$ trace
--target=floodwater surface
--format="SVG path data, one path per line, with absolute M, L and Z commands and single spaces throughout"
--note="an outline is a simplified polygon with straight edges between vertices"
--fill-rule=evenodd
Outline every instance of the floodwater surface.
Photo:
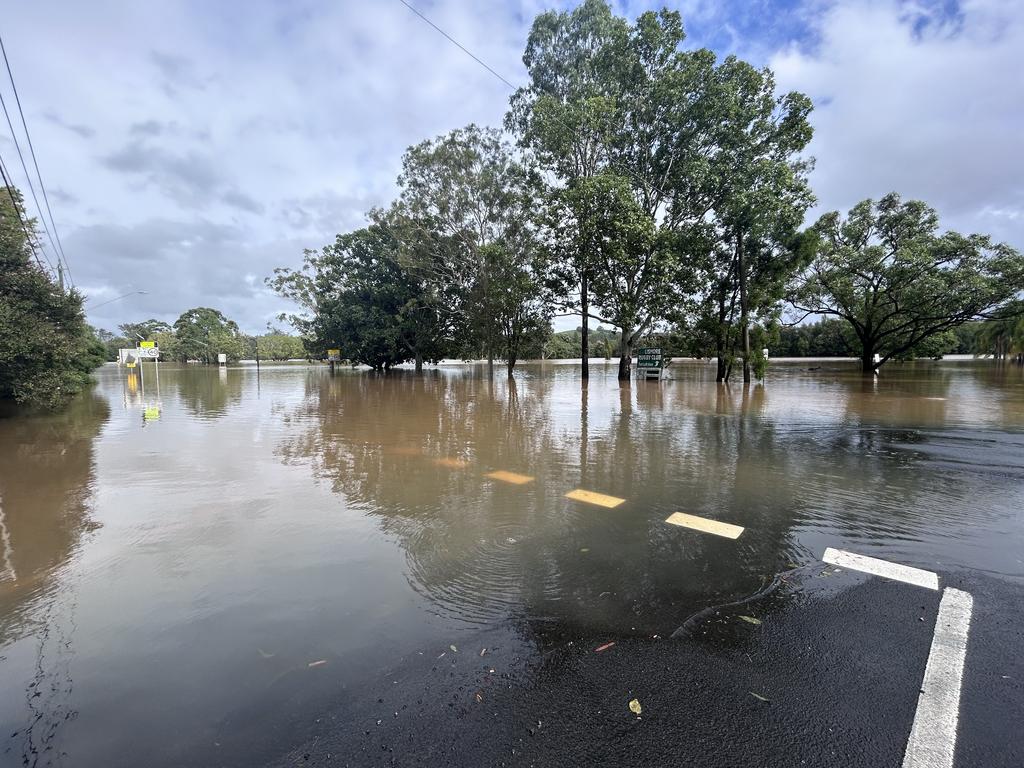
M 584 387 L 575 364 L 522 365 L 513 380 L 488 380 L 472 364 L 385 375 L 302 366 L 174 367 L 146 368 L 145 383 L 110 365 L 97 372 L 98 385 L 61 414 L 0 418 L 0 765 L 255 765 L 274 760 L 300 742 L 321 712 L 392 681 L 390 673 L 405 658 L 479 652 L 462 643 L 499 629 L 522 657 L 540 654 L 548 633 L 593 637 L 668 636 L 692 612 L 755 592 L 777 572 L 815 561 L 828 545 L 949 574 L 970 570 L 1024 586 L 1024 378 L 1020 369 L 978 360 L 890 365 L 876 379 L 864 379 L 849 362 L 774 364 L 764 385 L 717 385 L 711 364 L 677 363 L 671 380 L 619 386 L 614 366 L 597 363 Z M 664 523 L 676 511 L 744 527 L 736 540 Z

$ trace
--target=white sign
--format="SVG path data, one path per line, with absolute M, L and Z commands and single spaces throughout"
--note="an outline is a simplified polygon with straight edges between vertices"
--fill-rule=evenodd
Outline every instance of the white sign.
M 219 365 L 226 365 L 227 361 L 227 357 L 226 353 L 218 353 L 218 361 Z
M 135 350 L 136 357 L 143 359 L 158 359 L 160 355 L 159 347 L 140 347 Z

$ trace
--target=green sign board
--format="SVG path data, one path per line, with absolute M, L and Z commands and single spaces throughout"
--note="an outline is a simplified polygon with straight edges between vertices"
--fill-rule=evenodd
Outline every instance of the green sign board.
M 662 352 L 661 348 L 639 348 L 637 351 L 637 368 L 662 368 Z

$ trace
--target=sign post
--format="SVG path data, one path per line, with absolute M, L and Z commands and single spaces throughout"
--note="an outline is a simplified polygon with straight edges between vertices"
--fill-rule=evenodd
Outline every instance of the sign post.
M 639 348 L 637 351 L 637 373 L 638 377 L 644 380 L 651 379 L 661 380 L 662 376 L 663 366 L 662 348 Z
M 144 360 L 149 359 L 154 360 L 156 383 L 156 405 L 144 405 L 144 422 L 159 418 L 161 401 L 159 375 L 159 360 L 160 352 L 156 341 L 144 340 L 138 343 L 136 350 L 136 355 L 139 362 L 140 378 L 142 374 Z
M 341 349 L 329 349 L 327 350 L 329 365 L 330 363 L 330 369 L 332 373 L 334 372 L 336 363 L 340 362 L 341 358 Z

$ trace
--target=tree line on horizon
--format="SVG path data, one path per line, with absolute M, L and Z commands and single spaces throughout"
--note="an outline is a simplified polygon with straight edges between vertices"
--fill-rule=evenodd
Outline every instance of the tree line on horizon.
M 140 341 L 155 341 L 160 350 L 160 359 L 168 361 L 214 363 L 222 352 L 230 362 L 242 359 L 257 359 L 279 361 L 308 358 L 308 354 L 302 338 L 271 327 L 266 334 L 250 335 L 242 332 L 236 322 L 226 317 L 221 311 L 207 307 L 198 307 L 184 311 L 174 323 L 153 319 L 118 325 L 118 334 L 102 329 L 96 329 L 96 336 L 104 344 L 108 361 L 117 360 L 119 348 L 135 348 Z
M 1018 251 L 983 235 L 940 232 L 937 212 L 921 201 L 904 201 L 895 192 L 856 204 L 845 217 L 832 211 L 805 228 L 803 219 L 816 200 L 809 184 L 812 102 L 804 93 L 778 93 L 773 73 L 731 56 L 720 60 L 708 49 L 685 50 L 681 14 L 668 10 L 642 13 L 634 23 L 615 15 L 604 0 L 587 0 L 573 10 L 544 12 L 534 20 L 523 58 L 530 81 L 512 95 L 502 130 L 471 125 L 414 145 L 403 155 L 395 201 L 367 212 L 367 225 L 306 253 L 301 268 L 278 268 L 266 283 L 300 308 L 285 318 L 301 333 L 314 356 L 336 346 L 350 359 L 382 371 L 411 360 L 417 367 L 445 358 L 486 359 L 492 375 L 495 360 L 504 360 L 509 374 L 528 350 L 544 347 L 554 315 L 579 315 L 582 376 L 587 378 L 592 321 L 616 328 L 620 379 L 629 378 L 634 349 L 648 337 L 670 337 L 717 358 L 717 380 L 727 382 L 736 366 L 746 382 L 763 370 L 762 350 L 785 320 L 832 318 L 842 322 L 849 345 L 868 374 L 889 360 L 928 353 L 938 338 L 969 322 L 989 318 L 1012 325 L 1024 312 L 1018 296 L 1024 284 L 1024 261 Z

